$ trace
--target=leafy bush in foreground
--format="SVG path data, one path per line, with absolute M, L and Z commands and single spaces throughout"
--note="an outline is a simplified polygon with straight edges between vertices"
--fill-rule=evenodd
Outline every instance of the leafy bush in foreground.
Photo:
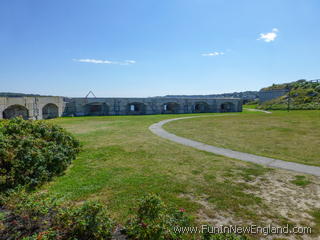
M 203 232 L 201 235 L 200 232 L 182 231 L 180 229 L 191 229 L 195 227 L 192 222 L 191 218 L 186 213 L 184 209 L 180 209 L 178 210 L 167 207 L 157 195 L 150 194 L 140 200 L 136 213 L 127 223 L 124 232 L 130 239 L 149 240 L 178 240 L 183 239 L 187 240 L 192 239 L 215 240 L 247 240 L 247 237 L 233 234 L 212 234 L 208 232 Z
M 106 239 L 110 239 L 114 225 L 112 220 L 110 220 L 105 208 L 101 204 L 97 202 L 90 201 L 86 202 L 81 206 L 70 208 L 62 208 L 57 215 L 55 225 L 59 226 L 60 230 L 63 234 L 64 238 L 62 239 L 94 239 L 99 240 Z
M 13 239 L 36 240 L 40 239 L 45 240 L 94 240 L 111 239 L 111 235 L 114 227 L 113 221 L 109 217 L 105 208 L 101 203 L 90 201 L 86 202 L 81 205 L 62 206 L 59 201 L 50 197 L 46 194 L 40 193 L 36 193 L 30 194 L 23 191 L 15 191 L 1 199 L 0 206 L 4 207 L 8 212 L 4 220 L 4 229 L 0 231 L 0 239 L 5 239 L 9 240 Z
M 6 215 L 3 221 L 4 228 L 0 230 L 0 239 L 5 239 L 9 240 L 18 239 L 29 236 L 45 231 L 51 227 L 51 220 L 55 215 L 58 209 L 58 204 L 56 200 L 44 194 L 39 193 L 33 194 L 28 193 L 24 190 L 19 189 L 15 191 L 8 191 L 6 195 L 2 195 L 0 201 L 0 207 L 6 210 Z
M 184 209 L 177 210 L 168 208 L 161 200 L 158 196 L 154 195 L 149 195 L 140 200 L 140 201 L 136 214 L 130 219 L 126 226 L 125 232 L 130 238 L 135 239 L 147 240 L 148 239 L 183 239 L 183 233 L 175 232 L 173 228 L 177 226 L 182 227 L 190 226 L 191 222 L 190 218 L 185 213 Z
M 5 120 L 0 122 L 0 191 L 2 191 L 22 185 L 30 187 L 34 187 L 44 182 L 49 180 L 53 177 L 62 173 L 76 156 L 80 148 L 79 142 L 70 134 L 60 127 L 44 121 L 38 121 L 24 120 L 21 118 L 16 118 L 11 120 Z

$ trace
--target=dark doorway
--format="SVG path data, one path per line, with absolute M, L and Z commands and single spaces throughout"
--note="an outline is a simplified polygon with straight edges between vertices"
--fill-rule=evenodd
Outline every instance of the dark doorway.
M 196 113 L 205 113 L 209 112 L 209 105 L 205 102 L 199 102 L 195 104 L 194 111 Z
M 129 103 L 127 107 L 127 113 L 130 115 L 141 115 L 145 114 L 146 110 L 146 107 L 144 103 L 135 102 L 133 103 Z
M 163 113 L 166 114 L 172 114 L 179 113 L 179 111 L 180 105 L 178 103 L 172 102 L 167 102 L 169 103 L 165 103 L 163 106 Z
M 220 112 L 233 112 L 235 111 L 234 106 L 234 104 L 229 102 L 225 103 L 222 103 L 220 108 Z
M 97 103 L 90 103 L 85 105 L 84 108 L 84 112 L 86 116 L 105 116 L 109 114 L 109 109 L 108 105 L 104 103 L 100 103 L 96 102 Z
M 10 106 L 3 111 L 3 118 L 5 119 L 9 119 L 17 117 L 21 117 L 26 120 L 29 118 L 29 112 L 27 108 L 23 106 L 19 105 L 14 105 Z
M 46 105 L 45 105 L 42 110 L 42 118 L 45 119 L 50 119 L 59 117 L 59 110 L 57 105 L 50 103 Z

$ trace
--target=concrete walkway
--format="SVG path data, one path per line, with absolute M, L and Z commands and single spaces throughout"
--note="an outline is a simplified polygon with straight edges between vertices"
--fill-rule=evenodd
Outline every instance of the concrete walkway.
M 269 114 L 270 114 L 273 112 L 258 109 L 242 108 L 249 111 L 261 112 Z
M 149 129 L 155 134 L 161 137 L 172 141 L 181 144 L 195 148 L 204 151 L 224 156 L 231 158 L 253 163 L 260 164 L 264 165 L 268 167 L 279 168 L 283 169 L 297 172 L 301 173 L 314 175 L 320 177 L 320 167 L 311 166 L 297 163 L 289 162 L 281 160 L 251 154 L 240 152 L 205 144 L 200 142 L 177 136 L 177 135 L 165 131 L 162 127 L 166 123 L 179 120 L 186 119 L 201 117 L 212 117 L 236 115 L 237 114 L 220 114 L 222 115 L 202 116 L 194 116 L 177 118 L 165 120 L 161 121 L 150 126 Z

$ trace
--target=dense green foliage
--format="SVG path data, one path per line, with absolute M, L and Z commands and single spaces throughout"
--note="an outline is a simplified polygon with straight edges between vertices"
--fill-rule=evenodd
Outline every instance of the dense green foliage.
M 128 222 L 126 226 L 126 234 L 135 239 L 145 240 L 152 239 L 182 239 L 185 234 L 174 230 L 175 227 L 186 227 L 191 225 L 191 220 L 186 214 L 184 209 L 172 209 L 167 207 L 161 200 L 158 196 L 154 195 L 148 195 L 141 200 L 139 204 L 138 208 L 134 215 Z
M 26 121 L 21 118 L 16 118 L 11 120 L 5 120 L 0 122 L 0 191 L 2 191 L 16 187 L 20 185 L 24 186 L 33 187 L 37 186 L 42 183 L 49 180 L 53 177 L 61 174 L 76 156 L 79 151 L 80 146 L 78 141 L 70 134 L 60 127 L 44 121 Z
M 157 240 L 168 240 L 191 239 L 196 239 L 211 240 L 215 239 L 220 240 L 246 240 L 246 237 L 233 234 L 215 234 L 208 232 L 194 231 L 195 227 L 190 217 L 186 213 L 184 209 L 176 209 L 166 206 L 162 200 L 157 195 L 149 194 L 140 200 L 138 207 L 133 216 L 128 222 L 124 231 L 130 239 L 148 240 L 152 239 Z M 189 232 L 185 230 L 189 228 Z
M 14 240 L 29 236 L 39 232 L 46 231 L 50 226 L 50 220 L 47 216 L 53 216 L 57 210 L 58 205 L 55 199 L 49 197 L 45 194 L 35 193 L 37 194 L 31 194 L 22 189 L 18 189 L 14 191 L 10 190 L 5 194 L 1 195 L 0 202 L 0 209 L 5 209 L 3 223 L 0 229 L 0 239 Z
M 259 107 L 264 109 L 277 110 L 282 110 L 287 109 L 288 105 L 288 101 L 290 101 L 290 109 L 297 110 L 315 110 L 320 109 L 320 82 L 312 82 L 304 80 L 299 80 L 294 82 L 283 84 L 275 84 L 269 87 L 261 89 L 264 90 L 291 89 L 289 93 L 283 96 L 273 100 L 265 102 Z
M 109 217 L 107 213 L 106 208 L 101 204 L 97 202 L 91 201 L 87 201 L 82 206 L 78 206 L 69 208 L 64 208 L 60 209 L 57 215 L 55 225 L 59 226 L 62 233 L 65 239 L 96 239 L 94 240 L 110 239 L 112 231 L 114 227 L 113 221 Z
M 27 193 L 24 190 L 14 191 L 1 199 L 0 206 L 5 208 L 9 213 L 5 217 L 3 230 L 0 229 L 0 239 L 23 239 L 27 240 L 46 239 L 51 240 L 55 239 L 66 240 L 95 240 L 110 239 L 114 226 L 113 222 L 108 215 L 105 207 L 100 203 L 92 201 L 85 202 L 81 205 L 61 205 L 62 201 L 50 197 L 46 194 L 40 193 Z

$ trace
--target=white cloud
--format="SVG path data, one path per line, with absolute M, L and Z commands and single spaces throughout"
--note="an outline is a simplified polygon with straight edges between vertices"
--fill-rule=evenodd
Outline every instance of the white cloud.
M 126 60 L 125 63 L 130 64 L 135 64 L 137 62 L 133 60 Z
M 262 40 L 266 42 L 270 42 L 274 41 L 277 37 L 277 32 L 279 32 L 279 30 L 277 28 L 273 28 L 271 32 L 267 33 L 261 33 L 259 38 L 256 40 Z
M 224 55 L 224 52 L 211 52 L 209 53 L 205 53 L 201 55 L 204 56 L 210 56 L 208 57 L 215 56 Z
M 105 60 L 93 59 L 73 59 L 73 61 L 77 62 L 86 63 L 103 64 L 109 64 L 126 65 L 135 64 L 136 62 L 137 61 L 131 60 L 126 60 L 122 62 L 114 61 Z

